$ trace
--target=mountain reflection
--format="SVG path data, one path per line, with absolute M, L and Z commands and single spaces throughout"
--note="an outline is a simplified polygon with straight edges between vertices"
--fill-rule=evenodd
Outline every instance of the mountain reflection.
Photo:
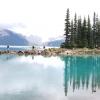
M 12 54 L 2 54 L 4 55 L 0 55 L 0 61 L 5 61 L 3 62 L 11 60 L 15 58 L 17 58 L 17 56 Z
M 79 57 L 72 56 L 68 56 L 66 57 L 61 57 L 61 59 L 65 62 L 64 75 L 64 87 L 65 95 L 66 97 L 69 90 L 69 88 L 70 86 L 73 90 L 73 92 L 78 89 L 82 88 L 83 89 L 89 89 L 90 86 L 92 94 L 93 92 L 97 92 L 95 91 L 100 88 L 100 57 L 98 56 L 77 56 Z

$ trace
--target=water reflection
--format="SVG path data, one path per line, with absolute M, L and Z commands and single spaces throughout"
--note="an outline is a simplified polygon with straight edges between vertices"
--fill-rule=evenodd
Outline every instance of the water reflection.
M 64 62 L 58 57 L 49 57 L 37 56 L 33 56 L 33 58 L 32 60 L 32 56 L 18 56 L 8 57 L 8 60 L 5 60 L 8 55 L 1 55 L 0 58 L 0 100 L 54 100 L 52 99 L 58 100 L 57 97 L 60 100 L 63 100 L 64 96 L 63 87 L 63 72 Z
M 98 56 L 84 56 L 78 57 L 74 56 L 60 57 L 53 57 L 33 56 L 26 56 L 6 55 L 0 55 L 0 100 L 83 100 L 82 98 L 88 98 L 84 100 L 86 100 L 100 100 L 96 98 L 100 98 L 100 90 L 99 92 L 100 84 L 100 57 Z M 83 91 L 86 90 L 85 92 Z
M 26 58 L 30 56 L 28 55 L 21 55 L 9 54 L 2 54 L 4 55 L 0 55 L 0 60 L 6 62 L 4 61 L 9 61 L 13 59 L 24 57 L 26 57 Z M 34 60 L 34 55 L 33 55 L 29 57 L 32 58 L 30 59 Z
M 96 90 L 100 88 L 100 57 L 98 56 L 87 56 L 77 57 L 69 56 L 67 57 L 61 57 L 61 59 L 65 62 L 64 75 L 64 84 L 65 82 L 64 86 L 65 94 L 66 97 L 69 90 L 69 86 L 70 87 L 73 89 L 73 93 L 76 90 L 81 89 L 79 88 L 86 89 L 88 90 L 90 85 L 91 91 L 92 93 L 98 91 Z
M 17 57 L 19 57 L 17 55 L 9 54 L 2 54 L 4 55 L 0 55 L 0 61 L 5 61 L 3 62 L 8 61 Z

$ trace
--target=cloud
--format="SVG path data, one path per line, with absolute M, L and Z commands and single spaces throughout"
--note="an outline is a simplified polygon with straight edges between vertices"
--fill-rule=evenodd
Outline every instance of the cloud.
M 47 41 L 49 37 L 55 36 L 53 37 L 59 36 L 64 34 L 64 25 L 65 21 L 64 21 L 66 13 L 66 9 L 69 8 L 70 8 L 71 14 L 70 12 L 71 17 L 73 17 L 75 12 L 79 14 L 77 15 L 84 15 L 82 16 L 89 14 L 92 16 L 94 11 L 98 12 L 99 13 L 100 6 L 99 5 L 99 0 L 86 0 L 82 1 L 78 0 L 0 0 L 0 23 L 4 25 L 9 28 L 12 28 L 19 33 L 23 34 L 27 36 L 31 35 L 35 35 L 39 36 L 44 40 L 42 41 Z
M 29 35 L 31 36 L 27 36 L 26 38 L 29 42 L 29 45 L 34 45 L 34 44 L 38 45 L 42 45 L 42 41 L 41 37 L 34 35 Z

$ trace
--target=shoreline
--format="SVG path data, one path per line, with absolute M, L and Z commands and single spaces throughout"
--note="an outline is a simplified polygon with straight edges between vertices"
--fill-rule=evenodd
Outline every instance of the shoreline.
M 25 55 L 35 55 L 50 56 L 57 56 L 61 55 L 65 56 L 70 55 L 100 55 L 100 49 L 89 49 L 85 48 L 81 49 L 77 48 L 78 49 L 71 49 L 57 48 L 48 48 L 50 49 L 37 50 L 39 49 L 27 50 L 21 50 L 17 51 L 11 50 L 2 51 L 4 50 L 0 51 L 0 55 L 3 54 L 10 54 Z

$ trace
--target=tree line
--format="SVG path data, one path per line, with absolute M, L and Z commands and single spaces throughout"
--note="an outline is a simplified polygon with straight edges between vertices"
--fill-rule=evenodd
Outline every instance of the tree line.
M 76 12 L 73 20 L 72 18 L 70 21 L 70 16 L 69 7 L 67 10 L 65 22 L 65 35 L 64 33 L 65 38 L 65 42 L 61 44 L 61 47 L 66 48 L 92 48 L 90 49 L 95 48 L 99 48 L 100 46 L 100 18 L 99 20 L 98 16 L 99 15 L 94 12 L 92 25 L 91 22 L 89 15 L 88 14 L 88 18 L 84 17 L 83 21 L 81 17 L 82 16 L 78 16 L 78 18 Z

